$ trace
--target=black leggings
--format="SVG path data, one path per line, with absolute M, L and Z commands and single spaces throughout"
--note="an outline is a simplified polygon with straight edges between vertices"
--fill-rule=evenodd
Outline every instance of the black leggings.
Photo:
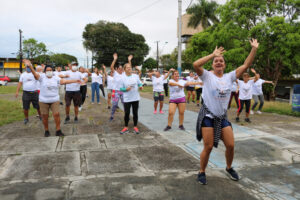
M 86 97 L 87 89 L 87 85 L 83 85 L 81 86 L 80 86 L 81 100 L 81 105 L 83 105 L 85 101 Z
M 105 94 L 103 84 L 100 84 L 99 87 L 102 92 L 102 93 L 105 98 Z
M 139 101 L 135 101 L 133 102 L 125 102 L 124 104 L 125 114 L 124 119 L 126 128 L 127 127 L 129 122 L 130 110 L 130 109 L 132 105 L 133 115 L 134 126 L 137 126 L 138 120 L 138 113 Z
M 241 113 L 243 109 L 245 103 L 246 109 L 246 113 L 249 113 L 250 112 L 251 100 L 252 99 L 244 100 L 240 100 L 239 98 L 239 105 L 238 112 Z
M 201 94 L 202 92 L 202 88 L 198 88 L 197 90 L 196 88 L 196 100 L 199 101 L 200 99 Z
M 163 86 L 164 86 L 165 96 L 168 97 L 168 83 L 164 83 Z

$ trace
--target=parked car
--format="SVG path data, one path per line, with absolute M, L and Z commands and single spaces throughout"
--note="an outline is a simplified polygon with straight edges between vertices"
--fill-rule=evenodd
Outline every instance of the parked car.
M 142 77 L 141 79 L 143 86 L 152 86 L 152 79 L 147 77 Z
M 9 82 L 11 81 L 9 77 L 8 76 L 0 75 L 0 81 L 4 81 Z
M 7 81 L 0 80 L 0 86 L 6 86 L 7 85 Z

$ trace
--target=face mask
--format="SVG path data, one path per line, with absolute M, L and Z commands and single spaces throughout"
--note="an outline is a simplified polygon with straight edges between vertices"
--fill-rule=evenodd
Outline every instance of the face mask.
M 28 66 L 26 69 L 27 72 L 31 72 L 31 70 Z
M 72 70 L 75 71 L 77 71 L 77 66 L 72 66 Z
M 53 76 L 53 72 L 51 71 L 46 71 L 46 75 L 49 79 L 50 78 Z

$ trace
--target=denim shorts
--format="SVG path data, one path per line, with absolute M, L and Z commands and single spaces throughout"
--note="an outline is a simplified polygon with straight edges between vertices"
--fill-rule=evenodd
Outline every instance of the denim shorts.
M 208 118 L 210 117 L 204 117 L 202 123 L 201 127 L 214 127 L 214 119 Z M 228 120 L 224 119 L 223 119 L 221 124 L 221 128 L 224 128 L 228 126 L 232 126 L 230 122 Z

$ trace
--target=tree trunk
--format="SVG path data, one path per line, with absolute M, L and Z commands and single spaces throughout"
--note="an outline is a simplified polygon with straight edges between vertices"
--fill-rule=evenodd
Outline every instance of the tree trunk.
M 277 61 L 275 67 L 274 74 L 274 78 L 273 80 L 274 84 L 273 88 L 271 92 L 271 100 L 275 100 L 276 94 L 275 89 L 277 85 L 279 78 L 281 75 L 282 66 L 281 61 Z

